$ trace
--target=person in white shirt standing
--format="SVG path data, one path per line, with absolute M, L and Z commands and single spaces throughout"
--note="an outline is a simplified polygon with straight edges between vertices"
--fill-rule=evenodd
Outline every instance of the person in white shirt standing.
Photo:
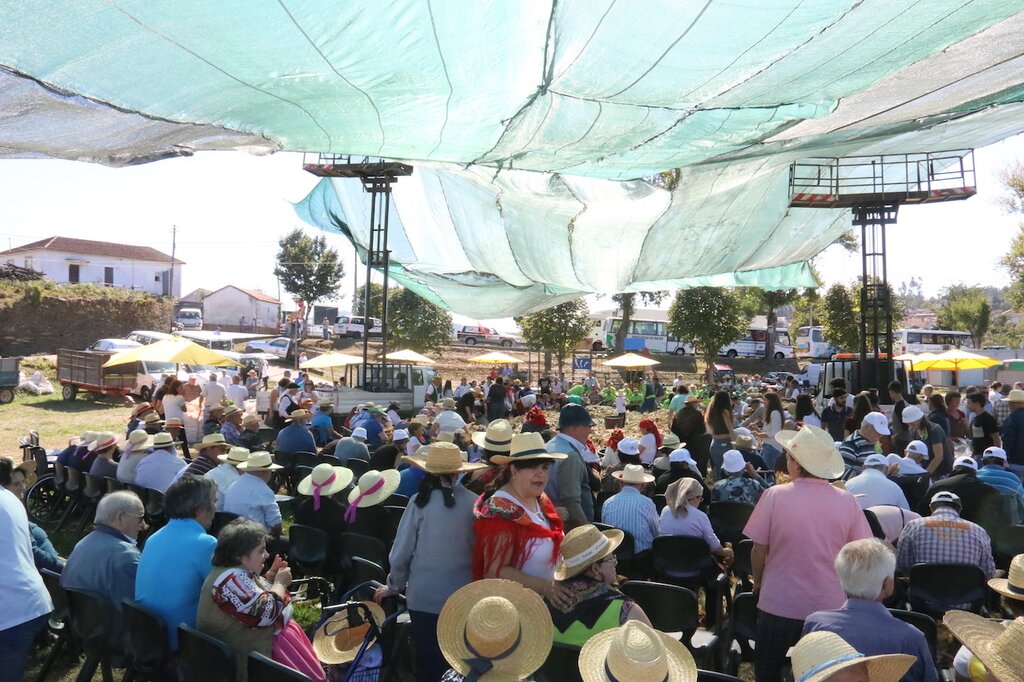
M 214 406 L 220 405 L 226 395 L 225 387 L 219 384 L 216 373 L 211 373 L 207 382 L 203 385 L 201 393 L 201 401 L 204 419 L 208 417 L 210 409 Z
M 864 462 L 864 471 L 846 482 L 846 490 L 855 496 L 862 509 L 880 505 L 891 505 L 909 511 L 909 505 L 905 495 L 899 485 L 887 478 L 886 473 L 889 463 L 885 456 L 878 454 L 874 454 L 867 457 Z
M 616 394 L 616 397 L 614 403 L 616 414 L 619 420 L 620 427 L 624 427 L 626 419 L 626 403 L 625 392 L 623 389 L 619 389 Z
M 245 406 L 245 401 L 248 396 L 248 391 L 242 383 L 240 375 L 235 375 L 232 379 L 232 383 L 225 389 L 226 397 L 231 400 L 239 408 L 244 410 Z
M 456 405 L 455 399 L 447 398 L 442 401 L 442 412 L 435 418 L 432 429 L 432 435 L 435 437 L 442 432 L 455 433 L 466 428 L 466 421 L 455 411 Z

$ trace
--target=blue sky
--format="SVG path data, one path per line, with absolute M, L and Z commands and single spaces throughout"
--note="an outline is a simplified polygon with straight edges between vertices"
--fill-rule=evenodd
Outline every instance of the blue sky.
M 281 154 L 259 157 L 229 152 L 207 152 L 196 156 L 119 169 L 67 161 L 37 160 L 0 161 L 0 247 L 4 249 L 53 235 L 143 244 L 171 253 L 172 225 L 177 227 L 177 257 L 188 263 L 183 270 L 183 293 L 198 287 L 215 289 L 230 283 L 278 295 L 277 284 L 272 272 L 278 236 L 296 227 L 308 227 L 295 214 L 290 203 L 303 199 L 318 179 L 301 170 L 301 154 Z M 1024 136 L 1018 136 L 976 151 L 978 196 L 963 202 L 901 208 L 899 223 L 888 231 L 889 277 L 896 284 L 913 276 L 921 279 L 927 296 L 955 283 L 1003 286 L 1008 276 L 997 264 L 1018 228 L 1019 217 L 1004 214 L 995 201 L 1001 192 L 996 173 L 1010 162 L 1024 158 Z M 860 257 L 832 247 L 820 256 L 817 265 L 827 283 L 852 281 L 860 271 Z M 340 306 L 347 309 L 351 303 L 353 250 L 341 236 L 327 235 L 342 254 L 348 270 Z M 610 302 L 590 299 L 591 309 L 611 307 Z M 494 325 L 507 330 L 511 320 L 501 320 Z

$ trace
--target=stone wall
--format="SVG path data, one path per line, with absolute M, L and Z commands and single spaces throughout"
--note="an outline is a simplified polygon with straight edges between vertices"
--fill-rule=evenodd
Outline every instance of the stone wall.
M 134 330 L 149 330 L 168 331 L 172 305 L 170 299 L 137 294 L 129 295 L 122 291 L 99 292 L 65 296 L 59 291 L 34 289 L 29 285 L 0 303 L 0 355 L 6 356 L 56 352 L 58 348 L 84 349 L 99 338 L 122 337 Z

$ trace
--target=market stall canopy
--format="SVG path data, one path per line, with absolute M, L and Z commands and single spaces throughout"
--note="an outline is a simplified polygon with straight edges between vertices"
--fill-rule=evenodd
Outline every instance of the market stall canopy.
M 862 156 L 979 147 L 1024 131 L 1024 0 L 718 0 L 711 2 L 644 0 L 642 13 L 630 2 L 364 0 L 262 3 L 233 0 L 206 3 L 69 0 L 58 5 L 0 0 L 0 158 L 67 158 L 122 166 L 212 149 L 338 153 L 412 162 L 415 172 L 397 184 L 393 203 L 402 223 L 392 233 L 392 277 L 428 299 L 473 317 L 530 312 L 586 293 L 641 291 L 706 284 L 788 288 L 813 282 L 805 262 L 849 228 L 848 212 L 789 207 L 789 164 L 810 157 Z M 361 252 L 368 246 L 366 194 L 357 180 L 324 180 L 298 208 L 303 219 L 347 235 Z M 643 179 L 678 168 L 675 178 L 651 184 Z
M 498 351 L 494 351 L 470 358 L 467 361 L 477 363 L 504 364 L 517 364 L 525 361 L 521 359 Z
M 340 367 L 349 365 L 362 364 L 362 358 L 337 352 L 328 352 L 315 357 L 300 364 L 300 368 L 305 369 L 328 368 Z
M 911 364 L 912 371 L 924 371 L 929 368 L 930 364 L 936 360 L 937 356 L 936 354 L 929 352 L 923 352 L 918 354 L 912 359 Z
M 385 357 L 388 361 L 404 363 L 419 364 L 433 364 L 435 361 L 410 349 L 405 349 L 399 351 L 387 354 Z
M 919 359 L 913 365 L 913 370 L 938 370 L 957 371 L 975 369 L 982 369 L 1002 364 L 1003 361 L 976 354 L 960 349 L 953 349 L 937 355 L 932 358 L 923 362 Z
M 660 364 L 657 360 L 633 353 L 628 353 L 602 363 L 604 366 L 630 369 L 634 369 L 652 366 Z
M 217 351 L 199 345 L 190 340 L 180 337 L 167 338 L 154 343 L 114 354 L 103 366 L 107 367 L 143 361 L 160 362 L 170 362 L 181 364 L 223 367 L 228 366 L 238 366 L 239 363 Z

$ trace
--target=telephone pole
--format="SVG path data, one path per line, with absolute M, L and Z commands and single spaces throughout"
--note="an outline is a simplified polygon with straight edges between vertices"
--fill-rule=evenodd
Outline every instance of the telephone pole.
M 172 225 L 172 250 L 170 264 L 170 270 L 168 294 L 172 302 L 170 325 L 173 329 L 175 316 L 174 311 L 175 300 L 174 297 L 174 268 L 176 252 L 176 225 Z

